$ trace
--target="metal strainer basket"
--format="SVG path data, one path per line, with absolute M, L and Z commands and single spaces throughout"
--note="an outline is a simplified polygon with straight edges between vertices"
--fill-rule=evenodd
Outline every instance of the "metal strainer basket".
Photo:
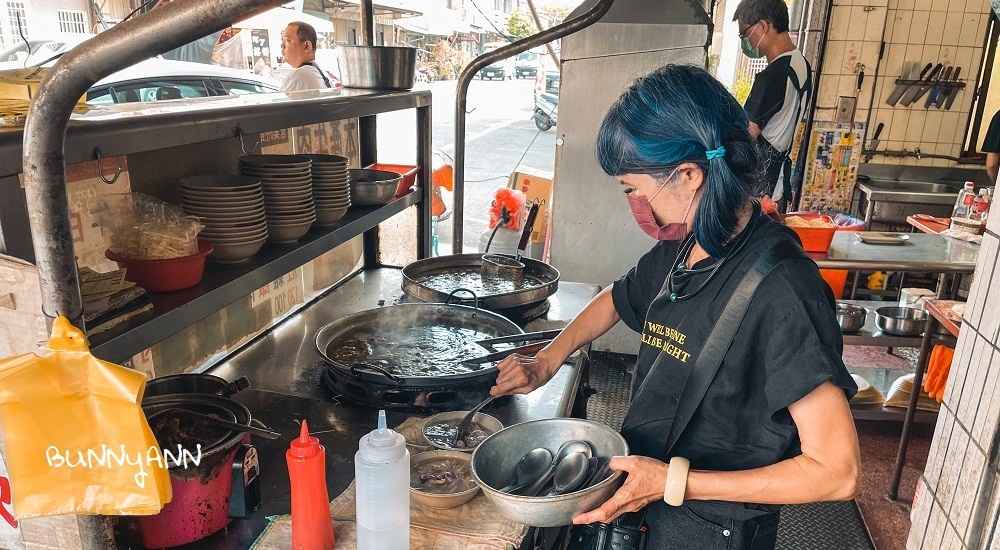
M 483 281 L 513 281 L 515 284 L 521 281 L 525 264 L 509 256 L 494 254 L 487 254 L 482 257 L 482 261 L 480 274 Z

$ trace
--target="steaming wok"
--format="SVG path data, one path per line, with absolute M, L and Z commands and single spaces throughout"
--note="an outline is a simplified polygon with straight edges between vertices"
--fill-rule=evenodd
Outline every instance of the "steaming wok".
M 317 332 L 315 343 L 317 351 L 331 369 L 357 381 L 378 384 L 391 384 L 398 387 L 442 387 L 487 381 L 491 384 L 497 373 L 495 363 L 473 366 L 460 364 L 462 360 L 481 355 L 487 351 L 474 342 L 482 339 L 524 333 L 517 325 L 499 314 L 467 306 L 439 304 L 400 304 L 365 311 L 346 316 L 324 326 Z

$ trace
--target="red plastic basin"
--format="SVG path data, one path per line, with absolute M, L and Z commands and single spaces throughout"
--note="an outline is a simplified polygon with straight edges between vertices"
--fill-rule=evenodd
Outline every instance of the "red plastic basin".
M 109 259 L 116 262 L 120 268 L 126 269 L 126 280 L 134 282 L 148 291 L 153 292 L 166 292 L 184 289 L 197 285 L 202 279 L 206 255 L 211 253 L 214 249 L 210 242 L 199 238 L 199 252 L 189 256 L 167 259 L 138 259 L 125 257 L 110 250 L 106 251 L 105 256 Z

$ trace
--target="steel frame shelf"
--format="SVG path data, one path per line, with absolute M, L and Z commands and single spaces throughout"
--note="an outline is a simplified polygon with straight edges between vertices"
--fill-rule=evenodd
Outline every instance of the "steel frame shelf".
M 423 198 L 423 190 L 419 188 L 383 207 L 353 207 L 336 226 L 313 228 L 294 245 L 266 245 L 246 264 L 227 266 L 207 262 L 202 282 L 195 287 L 181 291 L 151 294 L 154 308 L 152 314 L 141 315 L 108 331 L 89 338 L 93 354 L 105 360 L 120 363 L 166 338 L 203 319 L 324 253 L 375 227 L 382 222 L 418 203 Z
M 201 99 L 176 105 L 146 106 L 123 105 L 98 109 L 71 121 L 66 136 L 65 157 L 66 164 L 92 160 L 95 148 L 99 148 L 104 158 L 236 137 L 244 140 L 249 151 L 258 133 L 351 118 L 359 118 L 360 153 L 362 166 L 376 161 L 375 114 L 415 108 L 417 121 L 417 164 L 422 168 L 417 178 L 421 185 L 431 181 L 431 91 L 397 92 L 362 90 L 336 90 L 252 95 Z M 410 207 L 418 206 L 417 237 L 419 259 L 430 255 L 430 194 L 419 185 L 406 195 L 380 207 L 352 207 L 335 226 L 313 228 L 294 245 L 266 245 L 246 265 L 226 266 L 206 262 L 204 277 L 199 286 L 176 292 L 151 294 L 153 311 L 137 316 L 105 332 L 89 337 L 93 354 L 105 360 L 122 363 L 143 350 L 188 327 L 324 253 L 363 234 L 365 266 L 377 265 L 378 225 Z M 0 129 L 0 175 L 21 173 L 23 128 Z

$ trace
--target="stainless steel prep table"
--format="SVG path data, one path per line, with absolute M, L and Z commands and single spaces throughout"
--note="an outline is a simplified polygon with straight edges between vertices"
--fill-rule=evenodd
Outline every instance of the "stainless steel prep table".
M 254 440 L 260 455 L 263 505 L 250 519 L 233 521 L 227 530 L 193 544 L 189 548 L 248 549 L 267 524 L 267 516 L 289 513 L 289 489 L 284 454 L 291 440 L 298 432 L 298 420 L 306 418 L 312 431 L 327 450 L 327 481 L 330 499 L 334 498 L 349 486 L 354 477 L 353 459 L 360 437 L 375 427 L 377 410 L 331 399 L 319 381 L 324 368 L 314 348 L 313 336 L 321 326 L 346 314 L 404 301 L 400 270 L 396 268 L 380 268 L 360 272 L 317 301 L 256 340 L 224 362 L 208 371 L 229 381 L 245 374 L 253 386 L 234 398 L 248 407 L 253 416 L 284 435 L 276 441 Z M 533 419 L 566 416 L 570 413 L 582 373 L 582 362 L 566 363 L 549 383 L 526 396 L 516 396 L 495 401 L 485 409 L 506 425 Z M 601 290 L 597 285 L 560 282 L 559 289 L 550 299 L 550 308 L 544 319 L 551 321 L 569 321 Z M 390 413 L 390 425 L 399 424 L 413 413 Z
M 854 232 L 840 231 L 835 234 L 828 253 L 808 253 L 821 269 L 857 270 L 853 279 L 850 296 L 855 296 L 861 270 L 883 270 L 907 272 L 939 273 L 938 298 L 946 297 L 951 275 L 974 273 L 980 245 L 936 235 L 917 233 L 906 234 L 909 239 L 902 245 L 878 245 L 861 243 Z

